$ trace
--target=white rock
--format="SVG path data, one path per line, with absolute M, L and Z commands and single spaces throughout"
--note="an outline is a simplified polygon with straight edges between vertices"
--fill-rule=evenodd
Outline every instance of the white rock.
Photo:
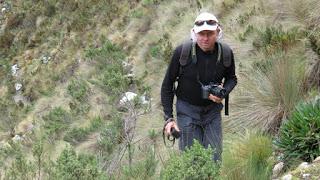
M 18 91 L 22 88 L 22 84 L 18 83 L 15 83 L 15 87 L 16 91 Z
M 148 101 L 146 97 L 147 96 L 142 96 L 140 97 L 141 103 L 145 105 L 150 103 L 149 99 Z
M 19 70 L 19 68 L 17 64 L 16 64 L 12 66 L 11 69 L 12 75 L 15 76 L 17 75 L 17 70 Z
M 276 177 L 278 176 L 283 169 L 284 165 L 284 163 L 282 162 L 280 162 L 274 166 L 273 171 L 273 176 Z
M 305 179 L 309 179 L 311 176 L 311 174 L 304 174 L 301 176 Z
M 22 140 L 21 136 L 17 135 L 16 135 L 11 139 L 15 142 L 17 142 Z
M 126 103 L 133 100 L 137 95 L 136 93 L 130 92 L 126 92 L 125 94 L 120 101 L 120 105 L 125 105 L 125 103 Z
M 5 13 L 6 9 L 7 8 L 2 8 L 1 11 L 3 13 Z
M 292 180 L 292 177 L 294 177 L 290 174 L 288 174 L 284 176 L 280 179 L 283 180 Z
M 316 158 L 313 162 L 314 163 L 320 163 L 320 156 Z
M 309 167 L 310 165 L 306 162 L 301 163 L 298 167 L 298 169 L 305 169 Z
M 42 62 L 42 63 L 47 64 L 51 59 L 51 57 L 49 56 L 44 56 L 41 58 Z

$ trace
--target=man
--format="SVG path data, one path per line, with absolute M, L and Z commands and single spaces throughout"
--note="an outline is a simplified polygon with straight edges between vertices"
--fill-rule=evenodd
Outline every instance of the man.
M 161 89 L 161 100 L 163 107 L 166 122 L 165 129 L 165 134 L 170 134 L 172 128 L 176 128 L 181 134 L 179 142 L 179 149 L 182 150 L 192 145 L 194 139 L 198 140 L 206 149 L 209 145 L 216 150 L 213 157 L 215 161 L 221 160 L 222 142 L 221 111 L 223 109 L 222 100 L 230 93 L 237 83 L 237 78 L 235 74 L 235 67 L 233 54 L 230 49 L 231 66 L 226 67 L 223 65 L 222 60 L 218 60 L 219 55 L 219 51 L 217 39 L 221 30 L 216 17 L 212 14 L 204 12 L 197 17 L 194 24 L 193 31 L 195 35 L 195 43 L 192 47 L 195 49 L 196 59 L 190 51 L 188 59 L 188 63 L 182 67 L 179 60 L 182 52 L 182 45 L 178 46 L 175 50 L 163 81 Z M 210 93 L 207 98 L 203 98 L 203 87 L 212 83 L 217 84 L 225 89 L 225 94 L 219 97 Z M 177 125 L 174 120 L 172 107 L 175 94 L 177 98 L 176 106 L 177 120 Z M 178 85 L 175 89 L 175 81 L 178 81 Z M 222 85 L 223 78 L 225 80 Z

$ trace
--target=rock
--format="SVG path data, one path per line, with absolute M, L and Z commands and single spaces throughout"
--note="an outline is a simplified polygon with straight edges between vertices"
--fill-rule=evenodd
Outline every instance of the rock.
M 144 95 L 145 96 L 141 96 L 140 99 L 142 104 L 145 105 L 150 103 L 150 102 L 146 96 Z
M 19 69 L 18 65 L 16 64 L 11 67 L 12 76 L 17 76 L 17 72 Z
M 274 166 L 273 171 L 273 177 L 275 178 L 279 176 L 283 169 L 284 165 L 284 163 L 282 162 L 280 162 Z
M 294 177 L 290 174 L 288 174 L 284 176 L 280 179 L 283 180 L 292 180 L 292 177 Z
M 47 64 L 51 59 L 51 57 L 46 55 L 44 55 L 41 59 L 41 60 L 43 64 Z
M 22 137 L 18 135 L 16 135 L 11 139 L 15 142 L 17 142 L 22 141 Z
M 302 169 L 300 170 L 308 168 L 310 165 L 306 162 L 301 163 L 298 167 L 298 169 Z
M 316 158 L 313 162 L 314 163 L 320 163 L 320 156 Z
M 124 96 L 121 99 L 119 103 L 122 106 L 124 106 L 126 103 L 131 101 L 138 96 L 136 93 L 130 92 L 126 92 Z M 149 101 L 148 98 L 144 95 L 139 98 L 139 99 L 142 104 L 145 105 L 150 103 L 150 99 Z
M 302 175 L 303 179 L 311 179 L 311 174 L 304 174 Z
M 15 83 L 15 87 L 16 91 L 18 91 L 22 88 L 22 84 L 18 83 Z
M 121 98 L 120 103 L 121 106 L 125 105 L 126 103 L 133 100 L 137 95 L 136 93 L 130 92 L 126 92 L 124 96 Z

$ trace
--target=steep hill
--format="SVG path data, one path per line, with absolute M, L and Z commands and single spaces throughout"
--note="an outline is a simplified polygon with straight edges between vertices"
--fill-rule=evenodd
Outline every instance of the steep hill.
M 234 49 L 239 86 L 231 94 L 231 117 L 223 117 L 225 133 L 235 132 L 250 127 L 255 127 L 271 134 L 276 135 L 281 124 L 290 114 L 298 102 L 310 99 L 319 94 L 320 80 L 320 17 L 316 11 L 320 8 L 320 4 L 317 0 L 300 1 L 296 0 L 290 1 L 235 0 L 215 1 L 199 0 L 193 1 L 145 0 L 130 1 L 96 0 L 50 0 L 46 1 L 34 0 L 15 1 L 11 0 L 0 0 L 0 98 L 0 179 L 4 179 L 16 174 L 12 164 L 19 163 L 19 157 L 30 163 L 29 169 L 39 169 L 31 172 L 24 177 L 45 179 L 58 169 L 58 165 L 51 165 L 45 161 L 60 164 L 58 160 L 68 147 L 72 147 L 79 154 L 86 153 L 96 157 L 98 166 L 103 175 L 126 178 L 131 177 L 121 167 L 135 162 L 144 161 L 151 148 L 160 164 L 156 169 L 156 177 L 160 172 L 161 168 L 168 155 L 176 151 L 163 146 L 161 134 L 163 122 L 159 93 L 162 80 L 173 49 L 184 40 L 189 38 L 194 19 L 200 11 L 209 11 L 214 13 L 221 22 L 224 34 L 223 40 Z M 120 102 L 126 92 L 136 93 L 138 98 L 133 101 Z M 255 71 L 258 67 L 271 75 L 266 76 Z M 278 59 L 282 59 L 272 69 L 268 66 Z M 23 178 L 17 172 L 16 179 Z

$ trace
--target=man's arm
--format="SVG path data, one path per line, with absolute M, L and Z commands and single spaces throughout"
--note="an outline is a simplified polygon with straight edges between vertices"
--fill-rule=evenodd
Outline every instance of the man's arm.
M 226 90 L 226 94 L 229 94 L 233 89 L 236 86 L 237 82 L 237 78 L 235 72 L 235 65 L 233 52 L 231 50 L 231 63 L 230 67 L 227 68 L 224 82 L 223 86 Z
M 162 83 L 161 92 L 161 101 L 163 108 L 165 121 L 166 120 L 170 118 L 173 118 L 173 102 L 175 90 L 174 84 L 178 76 L 180 65 L 179 60 L 182 46 L 179 46 L 174 52 L 164 78 Z

